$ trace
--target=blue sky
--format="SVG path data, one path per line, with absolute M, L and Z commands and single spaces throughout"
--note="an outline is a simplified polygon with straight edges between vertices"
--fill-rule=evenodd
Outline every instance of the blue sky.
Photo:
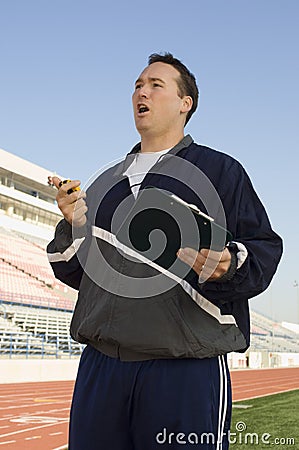
M 285 253 L 271 288 L 250 303 L 255 309 L 279 320 L 299 321 L 299 288 L 293 287 L 294 279 L 299 281 L 298 204 L 299 182 L 298 132 L 299 102 L 298 22 L 299 1 L 254 0 L 250 1 L 190 0 L 179 2 L 164 0 L 141 3 L 136 1 L 56 0 L 0 0 L 0 147 L 67 177 L 81 179 L 83 183 L 97 170 L 110 162 L 123 156 L 139 139 L 134 127 L 131 100 L 134 81 L 147 63 L 147 58 L 152 52 L 170 51 L 185 63 L 196 76 L 201 92 L 199 107 L 186 129 L 196 141 L 230 154 L 245 166 L 260 197 L 265 205 L 274 228 L 284 239 Z

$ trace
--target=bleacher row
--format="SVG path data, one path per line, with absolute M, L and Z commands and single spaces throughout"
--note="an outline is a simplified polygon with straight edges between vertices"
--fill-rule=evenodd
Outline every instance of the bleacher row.
M 0 305 L 0 355 L 6 357 L 42 357 L 65 358 L 78 357 L 82 352 L 84 346 L 72 340 L 70 336 L 69 330 L 72 313 L 18 305 L 6 304 L 2 302 Z
M 299 335 L 292 331 L 285 328 L 280 324 L 271 320 L 264 316 L 259 314 L 254 311 L 251 311 L 251 350 L 262 350 L 291 353 L 299 353 Z
M 31 305 L 50 307 L 63 310 L 72 311 L 76 295 L 74 290 L 68 287 L 55 278 L 47 259 L 45 251 L 45 243 L 43 248 L 35 243 L 29 241 L 30 237 L 26 235 L 26 239 L 8 230 L 0 229 L 0 299 L 7 301 L 18 302 Z
M 5 357 L 44 357 L 63 358 L 78 357 L 81 353 L 84 346 L 73 341 L 70 336 L 69 330 L 72 313 L 77 292 L 55 279 L 46 255 L 46 242 L 36 237 L 15 232 L 4 228 L 0 228 L 0 356 Z

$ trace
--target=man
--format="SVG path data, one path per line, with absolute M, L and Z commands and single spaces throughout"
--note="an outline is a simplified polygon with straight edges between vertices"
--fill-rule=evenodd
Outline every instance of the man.
M 198 94 L 195 78 L 181 62 L 168 53 L 164 55 L 151 55 L 147 66 L 137 79 L 132 99 L 136 127 L 142 139 L 122 162 L 102 173 L 84 193 L 71 190 L 79 187 L 80 180 L 60 185 L 60 180 L 55 176 L 52 181 L 58 189 L 57 202 L 65 218 L 57 226 L 54 240 L 48 246 L 49 259 L 57 278 L 80 291 L 71 326 L 71 333 L 74 339 L 87 345 L 81 358 L 72 404 L 70 427 L 70 450 L 152 450 L 164 446 L 172 449 L 197 447 L 204 449 L 227 449 L 231 410 L 231 390 L 226 354 L 231 351 L 245 351 L 249 345 L 249 323 L 248 300 L 267 288 L 275 272 L 283 250 L 281 240 L 272 230 L 265 211 L 255 192 L 245 171 L 237 161 L 227 155 L 194 143 L 190 136 L 184 136 L 184 127 L 197 108 Z M 159 266 L 159 257 L 153 258 L 120 242 L 118 233 L 127 216 L 149 186 L 165 190 L 196 206 L 231 231 L 234 239 L 218 251 L 183 244 L 172 267 Z M 182 219 L 178 224 L 183 237 L 193 235 Z M 154 216 L 154 205 L 146 210 L 148 223 Z M 174 269 L 177 265 L 186 272 L 180 277 Z

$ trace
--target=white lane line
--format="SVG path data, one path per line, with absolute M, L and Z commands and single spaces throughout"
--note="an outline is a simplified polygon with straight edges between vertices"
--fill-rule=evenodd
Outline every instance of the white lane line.
M 62 432 L 57 432 L 55 433 L 49 433 L 49 437 L 50 436 L 60 435 L 64 433 Z
M 248 397 L 244 397 L 234 401 L 240 401 L 250 400 L 252 399 L 264 397 L 274 395 L 281 393 L 291 392 L 292 391 L 297 390 L 297 388 L 291 388 L 293 389 L 283 390 L 278 390 L 274 392 L 270 392 L 265 394 L 261 394 L 253 396 L 249 395 Z
M 239 389 L 240 392 L 241 390 L 241 394 L 249 392 L 256 392 L 257 390 L 261 391 L 269 388 L 272 389 L 276 388 L 280 390 L 277 392 L 281 392 L 279 391 L 295 390 L 299 388 L 296 386 L 293 387 L 288 385 L 288 386 L 279 385 L 267 386 L 256 387 L 256 385 L 252 385 L 250 389 Z M 235 393 L 237 392 L 235 389 Z
M 63 417 L 57 418 L 59 417 L 41 416 L 35 416 L 29 415 L 25 414 L 27 415 L 20 416 L 10 420 L 10 421 L 14 423 L 29 424 L 37 424 L 54 423 L 58 423 L 63 422 L 68 420 L 68 417 Z
M 5 396 L 6 395 L 13 395 L 13 394 L 16 390 L 20 393 L 19 395 L 28 393 L 32 392 L 33 389 L 43 391 L 41 390 L 54 391 L 60 391 L 64 390 L 73 386 L 74 382 L 75 381 L 70 381 L 66 382 L 61 382 L 57 383 L 54 385 L 50 385 L 49 386 L 47 382 L 41 382 L 40 386 L 35 384 L 37 383 L 28 383 L 31 385 L 26 386 L 22 386 L 22 384 L 18 383 L 17 383 L 13 385 L 5 384 L 1 384 L 0 387 L 0 391 L 1 395 Z
M 44 398 L 45 397 L 57 398 L 58 397 L 62 398 L 67 397 L 72 397 L 73 391 L 50 392 L 46 391 L 34 391 L 29 394 L 25 396 L 22 396 L 17 394 L 13 395 L 8 395 L 4 398 L 0 400 L 0 404 L 8 402 L 19 402 L 28 400 L 32 400 L 33 398 L 40 397 Z
M 289 386 L 289 384 L 294 384 L 294 383 L 298 385 L 298 381 L 297 380 L 293 378 L 285 379 L 284 378 L 277 380 L 275 378 L 271 379 L 266 379 L 262 381 L 257 380 L 247 381 L 247 379 L 243 381 L 241 379 L 239 382 L 237 381 L 233 383 L 235 389 L 242 389 L 245 387 L 252 386 L 253 384 L 259 388 L 260 389 L 264 387 L 266 384 L 266 386 L 271 385 L 269 386 L 278 385 L 285 385 Z
M 69 406 L 68 408 L 63 408 L 48 410 L 46 410 L 47 413 L 51 413 L 56 412 L 54 413 L 62 411 L 66 411 L 70 410 Z
M 30 395 L 31 396 L 22 397 L 10 396 L 12 397 L 7 396 L 5 399 L 1 399 L 0 401 L 0 405 L 3 405 L 7 403 L 19 403 L 23 401 L 31 401 L 38 397 L 39 398 L 49 398 L 53 399 L 62 398 L 71 398 L 72 396 L 72 392 L 66 393 L 61 393 L 60 395 L 56 394 L 50 394 L 46 392 L 43 393 L 37 392 Z
M 32 440 L 39 439 L 42 437 L 40 436 L 31 436 L 33 437 L 28 437 L 24 439 L 26 440 Z
M 33 417 L 37 416 L 37 412 L 33 412 L 29 413 L 25 412 L 20 416 L 20 415 L 15 415 L 11 414 L 6 417 L 4 417 L 0 418 L 0 422 L 3 421 L 7 421 L 9 420 L 14 422 L 15 420 L 13 419 L 17 419 L 22 416 Z M 70 407 L 66 407 L 68 408 L 62 408 L 50 410 L 46 409 L 45 409 L 39 412 L 42 414 L 57 413 L 59 413 L 58 414 L 64 411 L 70 411 Z M 65 419 L 66 421 L 66 418 L 63 418 L 57 417 L 57 420 Z M 2 427 L 3 426 L 0 426 L 0 430 Z
M 38 392 L 37 391 L 42 393 L 44 392 L 48 392 L 51 394 L 61 393 L 65 393 L 67 388 L 47 389 L 46 387 L 38 389 L 39 388 L 35 389 L 34 390 L 33 387 L 26 391 L 20 392 L 20 388 L 16 388 L 18 393 L 16 393 L 15 389 L 14 391 L 6 392 L 5 395 L 0 395 L 0 401 L 3 397 L 5 399 L 10 396 L 14 397 L 21 396 L 28 396 L 32 395 L 33 390 L 36 392 Z
M 0 445 L 4 445 L 14 443 L 17 441 L 15 440 L 11 440 L 13 441 L 0 442 Z
M 1 435 L 0 434 L 0 438 L 1 438 L 13 435 L 18 434 L 35 430 L 51 426 L 55 426 L 63 424 L 68 423 L 68 420 L 64 421 L 60 421 L 59 423 L 52 423 L 36 427 L 28 428 L 26 428 L 26 429 L 13 432 Z
M 24 412 L 19 415 L 17 415 L 11 414 L 6 417 L 4 417 L 0 418 L 0 422 L 3 421 L 11 421 L 12 419 L 16 419 L 21 416 L 33 416 L 33 417 L 37 415 L 37 413 L 43 414 L 56 413 L 59 415 L 59 413 L 61 413 L 65 411 L 69 412 L 70 411 L 70 407 L 66 407 L 68 408 L 62 408 L 49 410 L 46 408 L 40 411 L 36 412 L 37 411 L 31 412 Z M 58 417 L 57 417 L 57 419 L 61 419 Z M 1 429 L 1 425 L 0 427 Z
M 2 407 L 0 407 L 0 411 L 3 410 L 19 409 L 27 407 L 40 407 L 40 403 L 31 403 L 29 404 L 21 405 Z M 56 404 L 61 403 L 70 403 L 70 400 L 63 400 L 55 402 Z M 43 402 L 43 406 L 48 405 L 53 405 L 53 402 Z
M 51 450 L 67 450 L 68 443 L 67 445 L 67 443 L 65 444 L 64 445 L 57 448 Z

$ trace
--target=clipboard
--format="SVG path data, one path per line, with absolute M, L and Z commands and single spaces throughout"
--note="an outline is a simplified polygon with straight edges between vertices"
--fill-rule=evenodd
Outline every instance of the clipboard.
M 189 204 L 179 197 L 165 190 L 152 186 L 148 186 L 139 193 L 132 207 L 124 219 L 116 233 L 116 237 L 121 243 L 150 260 L 182 278 L 195 272 L 175 255 L 180 247 L 189 247 L 199 250 L 205 248 L 217 251 L 222 251 L 228 242 L 232 240 L 232 234 L 226 229 L 215 222 L 213 218 L 200 211 L 195 205 Z

